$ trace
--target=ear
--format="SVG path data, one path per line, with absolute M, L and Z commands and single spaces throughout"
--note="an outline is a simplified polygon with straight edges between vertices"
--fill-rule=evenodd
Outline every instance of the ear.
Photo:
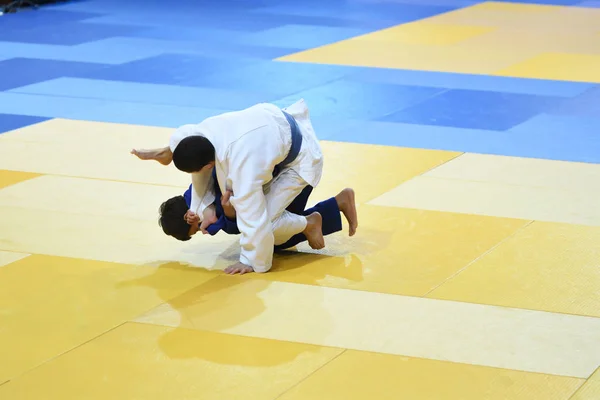
M 215 166 L 215 161 L 211 161 L 203 167 L 201 171 L 207 171 L 213 169 Z

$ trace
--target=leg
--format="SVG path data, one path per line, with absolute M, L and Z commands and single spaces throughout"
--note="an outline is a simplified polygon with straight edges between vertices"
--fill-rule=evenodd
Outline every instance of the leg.
M 265 196 L 267 204 L 267 209 L 273 225 L 273 233 L 275 237 L 275 245 L 280 244 L 285 242 L 294 235 L 300 233 L 304 233 L 311 247 L 318 249 L 324 247 L 324 241 L 321 230 L 322 220 L 321 215 L 317 212 L 305 216 L 292 213 L 285 208 L 297 209 L 304 207 L 312 189 L 293 169 L 287 169 L 283 171 L 265 187 Z
M 311 193 L 312 193 L 313 187 L 307 184 L 302 191 L 291 203 L 286 209 L 288 211 L 294 214 L 301 215 L 310 215 L 305 213 L 306 205 L 308 203 L 308 199 Z
M 337 232 L 342 230 L 342 224 L 340 212 L 344 214 L 349 224 L 349 235 L 352 236 L 355 234 L 358 224 L 355 203 L 354 190 L 347 188 L 334 197 L 319 203 L 312 208 L 303 212 L 307 215 L 317 212 L 322 215 L 323 219 L 322 228 L 322 232 L 324 236 Z M 293 247 L 298 244 L 307 240 L 304 234 L 300 233 L 295 235 L 286 242 L 280 245 L 276 246 L 275 250 L 281 250 Z
M 342 223 L 339 208 L 335 198 L 331 198 L 327 200 L 319 203 L 313 207 L 304 211 L 305 215 L 310 215 L 316 212 L 322 216 L 322 234 L 325 236 L 340 231 L 342 228 Z M 293 247 L 300 243 L 307 241 L 306 235 L 303 233 L 298 233 L 290 238 L 289 240 L 282 244 L 275 246 L 275 250 L 281 250 Z

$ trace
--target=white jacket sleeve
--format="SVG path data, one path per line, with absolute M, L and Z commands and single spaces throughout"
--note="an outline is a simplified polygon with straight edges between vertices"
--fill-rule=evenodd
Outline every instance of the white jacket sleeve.
M 275 160 L 279 154 L 279 150 L 276 145 L 268 140 L 263 141 L 254 139 L 241 139 L 231 147 L 229 155 L 229 178 L 232 183 L 233 195 L 230 200 L 235 209 L 238 228 L 241 234 L 240 243 L 241 247 L 240 262 L 252 267 L 255 272 L 262 273 L 269 271 L 272 265 L 274 246 L 274 239 L 271 220 L 268 214 L 266 201 L 262 186 L 272 179 L 272 172 Z

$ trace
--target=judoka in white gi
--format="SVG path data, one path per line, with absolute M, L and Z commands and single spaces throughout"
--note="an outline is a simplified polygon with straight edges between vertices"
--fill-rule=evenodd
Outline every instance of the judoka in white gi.
M 230 191 L 234 195 L 229 199 L 237 212 L 237 224 L 241 233 L 240 243 L 241 247 L 240 262 L 225 269 L 226 273 L 266 272 L 271 268 L 274 245 L 281 244 L 300 232 L 305 234 L 311 247 L 318 249 L 324 247 L 321 215 L 316 212 L 308 216 L 293 214 L 285 209 L 302 191 L 306 186 L 316 187 L 321 179 L 323 160 L 322 152 L 313 128 L 305 102 L 301 100 L 283 110 L 274 105 L 262 103 L 240 111 L 221 114 L 207 119 L 196 125 L 185 125 L 176 130 L 171 138 L 169 146 L 163 149 L 146 151 L 133 150 L 132 153 L 143 159 L 153 159 L 168 165 L 172 160 L 178 169 L 192 174 L 193 187 L 190 211 L 185 217 L 189 224 L 201 222 L 203 211 L 214 202 L 212 171 L 213 167 L 222 193 Z M 350 223 L 350 235 L 354 235 L 356 220 Z

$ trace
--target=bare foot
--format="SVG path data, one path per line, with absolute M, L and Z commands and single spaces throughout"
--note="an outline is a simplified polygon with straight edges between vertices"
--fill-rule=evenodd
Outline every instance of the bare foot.
M 317 212 L 315 212 L 306 217 L 307 221 L 307 225 L 303 233 L 304 233 L 308 240 L 309 244 L 312 248 L 317 250 L 325 247 L 325 243 L 324 238 L 322 232 L 322 216 Z
M 356 232 L 358 225 L 358 220 L 356 207 L 355 200 L 355 195 L 354 190 L 350 188 L 347 188 L 343 190 L 335 197 L 340 210 L 344 215 L 348 222 L 349 226 L 349 236 L 353 236 Z

